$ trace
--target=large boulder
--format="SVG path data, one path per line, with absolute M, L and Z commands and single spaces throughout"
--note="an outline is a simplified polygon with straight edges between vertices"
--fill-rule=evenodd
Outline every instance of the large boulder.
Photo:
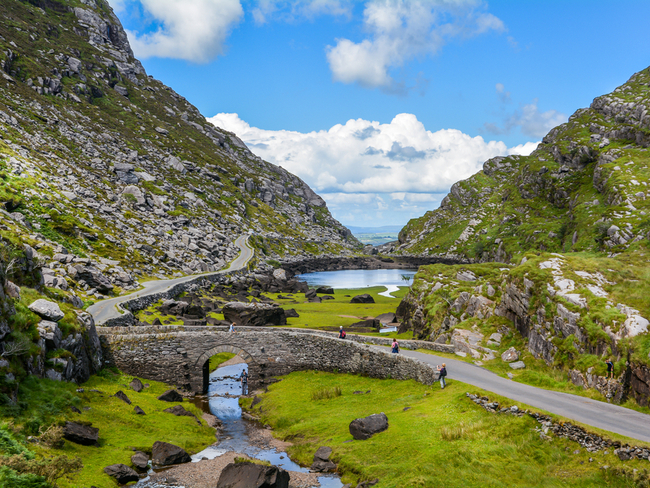
M 387 313 L 385 313 L 381 314 L 376 317 L 375 318 L 380 321 L 380 323 L 384 325 L 385 324 L 393 323 L 397 322 L 397 318 L 395 313 L 391 312 Z
M 69 275 L 78 282 L 83 281 L 92 288 L 94 288 L 101 293 L 108 293 L 113 290 L 114 286 L 106 276 L 98 269 L 92 266 L 87 266 L 82 264 L 78 264 L 68 268 Z
M 152 451 L 152 460 L 155 465 L 164 466 L 191 462 L 191 458 L 185 450 L 178 446 L 164 442 L 156 441 L 153 446 Z
M 331 461 L 330 457 L 332 453 L 332 448 L 325 446 L 321 446 L 314 455 L 313 462 L 310 468 L 312 471 L 323 472 L 327 472 L 332 471 L 336 469 L 336 464 Z
M 223 470 L 217 484 L 217 488 L 289 488 L 290 474 L 283 469 L 276 466 L 269 466 L 245 462 L 243 463 L 229 463 Z
M 130 482 L 138 481 L 140 477 L 138 473 L 131 468 L 123 464 L 114 464 L 104 468 L 104 472 L 108 475 L 112 477 L 116 480 L 118 484 L 122 485 L 126 484 Z
M 352 298 L 350 302 L 351 303 L 375 303 L 374 299 L 371 295 L 367 294 L 361 294 L 363 295 L 358 295 Z
M 68 440 L 77 444 L 86 445 L 96 445 L 98 442 L 98 435 L 99 429 L 89 426 L 67 421 L 64 426 L 63 433 L 63 437 Z
M 226 321 L 235 323 L 240 326 L 286 325 L 286 315 L 284 309 L 270 304 L 262 303 L 229 302 L 223 307 L 222 312 Z
M 316 289 L 316 293 L 321 294 L 327 294 L 332 295 L 334 294 L 334 290 L 332 287 L 326 286 L 321 286 Z
M 183 401 L 183 397 L 175 390 L 168 390 L 162 394 L 158 397 L 158 400 L 169 402 L 174 402 L 174 403 Z
M 144 386 L 139 378 L 135 378 L 130 382 L 129 386 L 136 392 L 139 392 L 143 390 Z
M 379 414 L 374 414 L 364 418 L 358 418 L 352 421 L 349 425 L 349 430 L 355 440 L 366 440 L 373 436 L 374 434 L 382 432 L 388 429 L 388 420 L 386 415 L 383 412 Z
M 44 320 L 37 325 L 37 330 L 41 339 L 45 341 L 45 345 L 47 350 L 54 350 L 60 348 L 61 343 L 62 339 L 62 333 L 56 322 Z
M 502 360 L 506 362 L 510 363 L 514 361 L 518 361 L 520 356 L 518 351 L 514 347 L 510 347 L 510 348 L 503 352 L 501 356 Z
M 64 314 L 61 310 L 58 304 L 44 299 L 38 299 L 27 307 L 32 311 L 44 319 L 49 321 L 56 322 L 60 321 L 64 316 Z

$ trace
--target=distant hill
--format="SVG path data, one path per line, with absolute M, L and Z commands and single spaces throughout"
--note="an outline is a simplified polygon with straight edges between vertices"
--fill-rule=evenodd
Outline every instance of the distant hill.
M 350 230 L 357 239 L 364 244 L 369 244 L 376 246 L 397 240 L 399 231 L 401 230 L 401 226 L 397 225 L 388 225 L 390 226 L 368 227 L 349 227 Z

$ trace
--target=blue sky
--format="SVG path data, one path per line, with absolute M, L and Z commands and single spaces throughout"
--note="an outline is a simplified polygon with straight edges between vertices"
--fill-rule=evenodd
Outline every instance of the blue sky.
M 496 155 L 529 153 L 548 130 L 601 94 L 607 93 L 650 64 L 650 46 L 647 21 L 650 16 L 650 1 L 588 1 L 372 0 L 353 2 L 345 0 L 250 1 L 230 0 L 109 0 L 128 32 L 134 50 L 149 73 L 171 86 L 216 124 L 237 133 L 256 154 L 297 174 L 325 198 L 333 215 L 346 225 L 363 226 L 402 224 L 438 206 L 452 184 L 477 172 L 485 160 Z

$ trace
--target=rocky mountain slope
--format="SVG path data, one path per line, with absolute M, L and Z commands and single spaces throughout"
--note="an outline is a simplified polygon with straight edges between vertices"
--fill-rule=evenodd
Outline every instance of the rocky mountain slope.
M 412 221 L 400 232 L 398 252 L 441 256 L 469 264 L 447 267 L 439 265 L 421 268 L 398 312 L 420 338 L 455 344 L 456 350 L 480 363 L 513 363 L 522 356 L 528 364 L 564 370 L 575 384 L 596 389 L 609 398 L 620 400 L 630 395 L 642 405 L 650 404 L 650 337 L 648 330 L 650 279 L 647 272 L 650 232 L 650 169 L 650 115 L 650 69 L 644 69 L 612 93 L 595 99 L 590 108 L 577 111 L 568 122 L 552 130 L 530 156 L 495 157 L 484 164 L 482 172 L 455 184 L 438 209 Z M 605 379 L 605 361 L 610 356 L 616 363 L 616 381 Z
M 0 5 L 0 219 L 0 231 L 5 238 L 30 245 L 44 264 L 45 285 L 73 292 L 85 299 L 136 287 L 140 276 L 164 277 L 219 269 L 237 253 L 232 242 L 243 233 L 252 233 L 251 243 L 260 251 L 259 259 L 346 253 L 359 245 L 350 232 L 330 216 L 324 201 L 296 176 L 255 156 L 235 135 L 211 125 L 187 100 L 147 74 L 133 54 L 121 24 L 105 0 L 5 0 Z
M 404 252 L 468 257 L 481 261 L 507 261 L 512 256 L 523 251 L 533 250 L 557 252 L 568 251 L 602 251 L 618 253 L 647 238 L 650 227 L 650 193 L 648 188 L 650 155 L 650 68 L 631 76 L 629 81 L 610 94 L 596 98 L 589 108 L 579 110 L 565 123 L 552 130 L 530 156 L 497 157 L 485 162 L 482 171 L 468 179 L 454 184 L 439 208 L 409 222 L 400 233 L 398 249 Z

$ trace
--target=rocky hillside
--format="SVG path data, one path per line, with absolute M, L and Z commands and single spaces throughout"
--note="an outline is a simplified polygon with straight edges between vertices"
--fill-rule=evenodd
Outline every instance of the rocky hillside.
M 485 162 L 482 171 L 468 179 L 455 184 L 439 208 L 409 222 L 399 235 L 399 251 L 418 254 L 440 254 L 449 257 L 460 256 L 481 261 L 507 261 L 516 254 L 531 250 L 558 252 L 575 251 L 602 251 L 616 253 L 638 247 L 638 241 L 646 242 L 650 228 L 650 192 L 648 188 L 650 155 L 650 67 L 632 76 L 629 81 L 610 94 L 596 98 L 589 108 L 579 110 L 564 124 L 552 130 L 530 156 L 497 157 Z
M 413 287 L 400 306 L 399 314 L 418 337 L 455 345 L 457 352 L 500 371 L 502 362 L 522 367 L 562 369 L 573 383 L 600 391 L 605 396 L 619 400 L 629 395 L 642 405 L 650 404 L 650 350 L 647 257 L 650 245 L 650 168 L 650 116 L 650 69 L 645 69 L 611 94 L 596 98 L 590 108 L 577 111 L 566 123 L 552 130 L 529 157 L 493 158 L 485 163 L 482 172 L 455 184 L 438 209 L 410 222 L 400 233 L 400 252 L 440 256 L 469 264 L 447 267 L 439 265 L 423 267 L 414 279 Z M 616 363 L 616 381 L 606 381 L 604 360 L 611 356 Z
M 5 237 L 31 245 L 44 267 L 45 285 L 91 298 L 136 287 L 140 276 L 166 277 L 218 269 L 235 256 L 234 239 L 244 233 L 252 233 L 251 243 L 259 250 L 260 259 L 346 253 L 360 244 L 331 216 L 323 200 L 296 176 L 255 156 L 235 135 L 211 125 L 186 99 L 147 74 L 133 54 L 121 24 L 105 0 L 4 0 L 0 5 L 0 230 Z

